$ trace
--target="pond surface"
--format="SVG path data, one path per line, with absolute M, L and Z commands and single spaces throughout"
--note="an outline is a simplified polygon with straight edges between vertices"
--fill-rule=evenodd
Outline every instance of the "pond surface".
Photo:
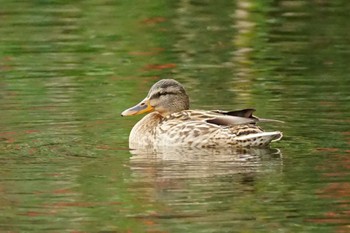
M 350 68 L 349 1 L 302 1 L 143 1 L 47 1 L 22 1 L 0 0 L 0 195 L 0 232 L 298 232 L 350 232 Z M 260 117 L 283 120 L 285 124 L 262 124 L 266 130 L 282 130 L 285 136 L 282 141 L 273 144 L 270 149 L 222 150 L 181 150 L 152 153 L 128 150 L 128 136 L 132 127 L 142 116 L 123 118 L 119 114 L 142 99 L 154 82 L 165 77 L 172 77 L 183 83 L 191 97 L 192 108 L 227 110 L 254 107 Z

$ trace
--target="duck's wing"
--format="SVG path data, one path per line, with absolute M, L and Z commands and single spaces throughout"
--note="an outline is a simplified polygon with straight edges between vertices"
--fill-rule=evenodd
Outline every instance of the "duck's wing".
M 182 117 L 180 118 L 184 119 L 183 116 L 186 115 L 190 121 L 203 122 L 212 124 L 220 126 L 231 126 L 236 125 L 255 124 L 258 120 L 257 118 L 253 117 L 252 116 L 252 111 L 248 110 L 238 111 L 227 112 L 218 110 L 214 111 L 192 110 L 187 110 L 182 112 Z
M 239 117 L 250 119 L 254 119 L 255 121 L 253 122 L 269 122 L 284 123 L 283 121 L 272 119 L 260 118 L 253 115 L 253 111 L 254 112 L 257 110 L 250 108 L 252 109 L 248 109 L 229 111 L 216 110 L 212 111 L 212 112 L 224 115 Z
M 213 110 L 215 111 L 192 110 L 185 110 L 180 112 L 174 113 L 170 115 L 165 118 L 166 121 L 185 122 L 191 121 L 192 122 L 203 122 L 213 124 L 219 126 L 231 126 L 238 125 L 255 124 L 258 122 L 264 122 L 275 121 L 280 122 L 275 120 L 256 118 L 252 113 L 256 110 L 254 109 L 242 109 L 244 110 L 231 111 Z

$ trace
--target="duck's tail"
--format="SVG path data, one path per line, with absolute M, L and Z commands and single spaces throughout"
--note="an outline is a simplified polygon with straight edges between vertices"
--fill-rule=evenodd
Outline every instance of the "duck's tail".
M 264 147 L 268 145 L 271 142 L 279 141 L 283 136 L 282 132 L 278 131 L 273 131 L 275 132 L 264 132 L 256 133 L 245 135 L 240 136 L 236 137 L 236 140 L 244 147 L 248 146 L 253 147 Z

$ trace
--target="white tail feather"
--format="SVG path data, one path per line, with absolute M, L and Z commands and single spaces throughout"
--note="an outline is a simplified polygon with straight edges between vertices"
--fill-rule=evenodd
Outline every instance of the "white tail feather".
M 247 145 L 260 147 L 263 146 L 267 146 L 270 142 L 274 142 L 280 140 L 283 136 L 282 132 L 278 131 L 273 131 L 275 132 L 264 132 L 252 134 L 244 135 L 236 137 L 236 139 L 242 143 L 244 147 L 245 142 Z

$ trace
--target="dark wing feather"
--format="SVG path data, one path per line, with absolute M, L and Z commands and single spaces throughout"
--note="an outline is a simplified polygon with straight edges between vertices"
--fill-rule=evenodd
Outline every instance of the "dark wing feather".
M 257 111 L 254 109 L 244 109 L 242 110 L 226 111 L 217 110 L 213 111 L 213 112 L 225 115 L 235 116 L 249 118 L 256 118 L 253 116 L 253 112 Z
M 252 119 L 256 120 L 253 122 L 269 122 L 284 123 L 283 121 L 271 119 L 259 118 L 253 115 L 253 112 L 257 111 L 254 109 L 242 109 L 244 110 L 226 111 L 217 110 L 211 111 L 220 114 L 231 116 L 244 117 L 242 118 Z

